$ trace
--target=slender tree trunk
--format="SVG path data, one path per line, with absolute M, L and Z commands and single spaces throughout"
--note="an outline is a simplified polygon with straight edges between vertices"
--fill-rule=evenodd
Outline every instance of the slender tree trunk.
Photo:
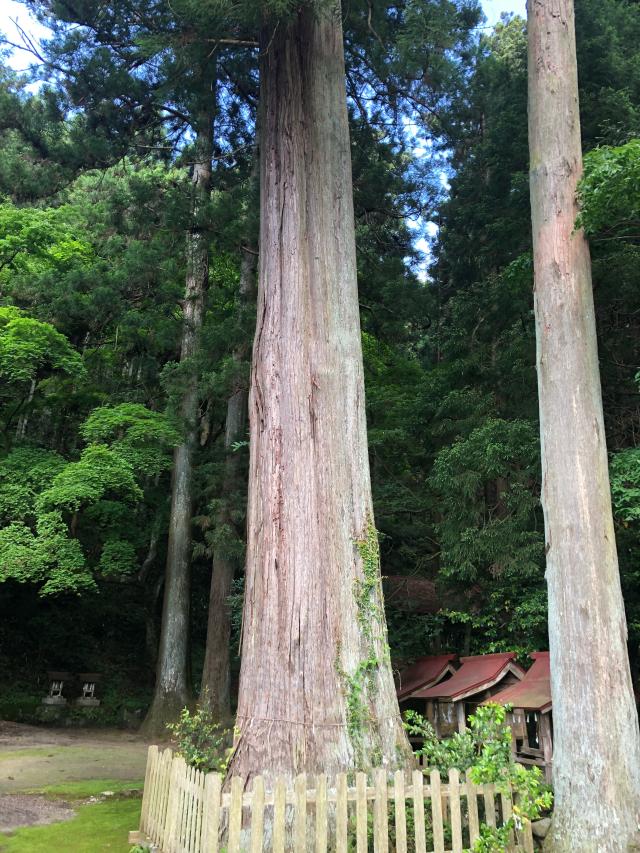
M 554 728 L 554 764 L 555 812 L 545 849 L 557 853 L 597 853 L 633 850 L 640 839 L 640 738 L 627 652 L 627 632 L 619 575 L 610 494 L 599 373 L 589 251 L 583 232 L 573 230 L 576 216 L 576 188 L 582 169 L 573 7 L 572 0 L 529 0 L 529 121 L 538 377 L 542 456 Z
M 237 741 L 229 773 L 241 775 L 337 771 L 381 765 L 394 769 L 412 758 L 399 716 L 388 651 L 376 535 L 373 520 L 366 435 L 364 390 L 357 289 L 350 150 L 346 106 L 341 20 L 338 6 L 315 12 L 304 4 L 290 21 L 266 28 L 262 34 L 261 97 L 261 222 L 257 329 L 254 344 L 249 410 L 251 436 L 246 581 Z
M 231 618 L 228 603 L 235 571 L 235 563 L 220 549 L 216 549 L 213 556 L 208 618 L 206 649 L 202 678 L 201 701 L 206 703 L 216 718 L 226 722 L 231 716 L 230 679 L 230 650 Z M 227 403 L 226 424 L 224 446 L 226 455 L 221 499 L 222 503 L 216 517 L 216 528 L 232 525 L 231 503 L 246 487 L 242 469 L 242 457 L 233 450 L 233 444 L 243 438 L 246 427 L 248 397 L 246 383 L 240 374 L 240 370 L 248 355 L 249 348 L 244 341 L 232 354 L 239 376 Z M 255 288 L 256 254 L 245 248 L 242 255 L 239 294 L 241 312 L 251 303 Z
M 197 444 L 198 378 L 193 368 L 187 379 L 181 403 L 181 414 L 184 426 L 184 442 L 175 449 L 172 474 L 171 506 L 162 616 L 154 698 L 143 725 L 146 736 L 159 736 L 165 733 L 167 724 L 176 720 L 180 712 L 191 700 L 189 657 L 190 584 L 193 458 Z M 195 156 L 192 181 L 192 225 L 187 235 L 186 248 L 187 267 L 180 362 L 194 359 L 197 353 L 204 310 L 204 296 L 208 282 L 208 257 L 209 231 L 207 225 L 207 207 L 210 198 L 213 139 L 213 110 L 206 110 L 198 119 L 196 129 Z

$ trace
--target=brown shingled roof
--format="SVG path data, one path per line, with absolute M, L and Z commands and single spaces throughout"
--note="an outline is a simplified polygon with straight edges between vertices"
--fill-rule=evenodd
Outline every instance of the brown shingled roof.
M 525 672 L 515 661 L 516 653 L 508 652 L 460 658 L 462 667 L 448 680 L 429 688 L 418 689 L 411 694 L 414 698 L 445 699 L 459 701 L 489 688 L 498 682 L 510 672 L 514 674 L 520 679 L 524 678 Z
M 504 705 L 510 704 L 517 708 L 545 713 L 551 709 L 552 702 L 551 697 L 549 651 L 532 653 L 530 656 L 534 662 L 522 681 L 503 690 L 492 697 L 488 701 Z
M 454 654 L 445 654 L 441 655 L 421 657 L 408 667 L 400 672 L 398 679 L 397 695 L 399 699 L 407 698 L 412 692 L 420 688 L 426 688 L 436 684 L 442 680 L 446 674 L 454 669 L 453 662 L 458 656 Z

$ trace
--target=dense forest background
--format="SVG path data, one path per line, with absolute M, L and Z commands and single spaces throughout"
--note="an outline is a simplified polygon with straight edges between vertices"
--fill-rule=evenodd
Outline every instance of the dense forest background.
M 181 20 L 133 13 L 153 4 L 115 3 L 104 20 L 92 20 L 84 4 L 28 3 L 53 30 L 31 76 L 0 70 L 0 582 L 0 681 L 0 716 L 31 718 L 51 669 L 102 672 L 105 686 L 102 720 L 112 721 L 149 704 L 154 680 L 167 545 L 172 455 L 185 430 L 180 407 L 185 386 L 197 376 L 199 401 L 192 532 L 191 667 L 197 689 L 203 668 L 212 559 L 224 559 L 234 565 L 232 667 L 236 671 L 243 574 L 247 441 L 224 442 L 228 400 L 246 385 L 255 311 L 241 271 L 257 253 L 255 134 L 257 102 L 255 51 L 239 37 L 216 43 L 213 193 L 198 225 L 208 236 L 210 255 L 202 344 L 194 358 L 180 358 L 187 233 L 193 229 L 194 116 L 201 112 L 214 39 L 187 0 Z M 392 655 L 398 661 L 439 650 L 465 653 L 546 648 L 546 598 L 538 436 L 527 140 L 525 23 L 513 17 L 486 31 L 476 5 L 432 0 L 426 17 L 397 30 L 356 2 L 345 21 L 354 188 L 370 456 Z M 604 407 L 632 670 L 637 678 L 640 654 L 640 7 L 636 0 L 576 0 L 576 21 L 585 171 L 581 219 L 591 243 Z M 412 88 L 394 76 L 394 62 L 409 68 L 416 43 L 429 54 L 432 78 Z M 427 265 L 414 245 L 429 221 L 431 248 Z M 392 46 L 382 58 L 362 50 L 363 40 Z M 225 463 L 233 454 L 237 476 L 230 486 Z

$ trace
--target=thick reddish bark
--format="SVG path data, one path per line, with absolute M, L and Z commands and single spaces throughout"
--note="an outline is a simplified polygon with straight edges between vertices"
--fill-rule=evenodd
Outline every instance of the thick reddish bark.
M 303 5 L 290 21 L 266 28 L 262 36 L 261 215 L 258 312 L 249 407 L 251 437 L 246 578 L 237 743 L 229 773 L 240 775 L 337 771 L 380 764 L 390 768 L 404 765 L 412 757 L 400 720 L 389 659 L 370 488 L 356 272 L 350 150 L 346 105 L 341 20 L 338 8 L 315 11 Z
M 572 0 L 529 0 L 529 121 L 538 375 L 549 608 L 549 626 L 554 726 L 554 766 L 555 812 L 545 849 L 557 853 L 627 851 L 640 844 L 640 738 L 626 645 L 627 634 L 611 507 L 599 373 L 589 251 L 583 231 L 573 229 L 576 217 L 576 187 L 582 168 L 573 7 Z

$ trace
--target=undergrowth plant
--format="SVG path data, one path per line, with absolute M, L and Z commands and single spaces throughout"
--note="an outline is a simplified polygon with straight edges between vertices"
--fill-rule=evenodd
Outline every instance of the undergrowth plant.
M 205 701 L 197 706 L 194 712 L 185 707 L 182 711 L 178 721 L 167 726 L 177 743 L 177 750 L 188 765 L 204 772 L 226 772 L 231 750 L 232 732 L 215 720 Z
M 502 853 L 507 848 L 510 832 L 522 829 L 525 822 L 539 819 L 552 806 L 552 794 L 538 767 L 527 768 L 515 762 L 511 748 L 511 733 L 506 721 L 506 708 L 500 705 L 492 703 L 478 707 L 476 714 L 469 716 L 469 729 L 442 740 L 438 739 L 432 725 L 416 711 L 405 711 L 405 727 L 409 734 L 423 738 L 423 746 L 415 753 L 424 757 L 426 766 L 446 774 L 452 768 L 465 772 L 474 784 L 495 784 L 496 791 L 513 798 L 513 814 L 501 827 L 491 827 L 485 823 L 481 824 L 480 836 L 473 845 L 472 853 Z

